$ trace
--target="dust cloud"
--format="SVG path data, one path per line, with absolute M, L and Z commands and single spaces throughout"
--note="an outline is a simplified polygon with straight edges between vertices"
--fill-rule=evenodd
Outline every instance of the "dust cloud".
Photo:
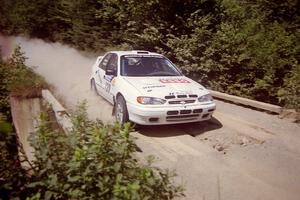
M 114 121 L 113 117 L 107 113 L 112 113 L 112 106 L 99 96 L 96 96 L 90 89 L 90 84 L 89 79 L 92 70 L 92 66 L 96 59 L 96 57 L 83 55 L 83 54 L 70 47 L 57 43 L 47 43 L 38 39 L 29 39 L 22 37 L 4 37 L 2 36 L 0 40 L 0 44 L 4 50 L 6 56 L 10 55 L 16 45 L 20 45 L 22 50 L 27 58 L 26 62 L 27 66 L 31 67 L 39 74 L 45 77 L 46 81 L 54 87 L 56 96 L 60 99 L 64 100 L 64 105 L 69 109 L 74 109 L 76 105 L 86 99 L 88 103 L 88 114 L 93 119 L 97 118 L 106 123 L 110 123 Z

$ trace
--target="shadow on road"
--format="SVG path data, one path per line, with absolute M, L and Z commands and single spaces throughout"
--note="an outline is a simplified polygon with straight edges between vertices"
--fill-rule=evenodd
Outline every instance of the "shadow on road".
M 153 137 L 170 137 L 188 134 L 189 135 L 196 136 L 204 133 L 210 131 L 222 128 L 223 126 L 220 121 L 213 117 L 211 120 L 199 122 L 182 124 L 166 125 L 160 125 L 148 126 L 136 125 L 135 130 L 142 134 L 146 136 Z

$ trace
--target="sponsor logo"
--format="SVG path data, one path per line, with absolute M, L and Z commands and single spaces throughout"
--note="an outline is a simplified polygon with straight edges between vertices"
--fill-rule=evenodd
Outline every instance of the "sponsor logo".
M 176 79 L 172 78 L 173 79 L 168 78 L 170 79 L 160 79 L 159 81 L 162 83 L 189 83 L 191 82 L 185 79 L 179 78 L 174 78 Z
M 148 86 L 144 86 L 143 89 L 149 89 L 158 88 L 167 87 L 164 85 L 150 85 Z

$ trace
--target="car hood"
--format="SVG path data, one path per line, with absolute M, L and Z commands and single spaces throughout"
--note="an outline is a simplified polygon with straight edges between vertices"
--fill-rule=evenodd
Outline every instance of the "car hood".
M 163 76 L 165 77 L 124 77 L 124 80 L 128 82 L 130 84 L 140 92 L 142 96 L 149 96 L 153 97 L 164 98 L 164 96 L 170 95 L 191 94 L 196 94 L 199 96 L 201 96 L 209 93 L 203 86 L 192 80 L 184 76 L 169 77 Z

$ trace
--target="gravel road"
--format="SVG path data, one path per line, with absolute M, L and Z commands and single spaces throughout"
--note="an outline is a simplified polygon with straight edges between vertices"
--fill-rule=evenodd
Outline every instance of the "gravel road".
M 277 115 L 273 115 L 220 101 L 216 101 L 217 105 L 217 110 L 212 120 L 206 122 L 168 126 L 139 126 L 133 134 L 137 138 L 137 143 L 140 147 L 143 155 L 155 155 L 158 159 L 157 166 L 176 170 L 178 176 L 175 181 L 184 183 L 186 190 L 186 199 L 193 200 L 252 200 L 256 199 L 273 200 L 300 200 L 300 126 L 287 120 L 279 119 Z M 73 49 L 56 43 L 52 44 L 46 43 L 40 40 L 27 40 L 20 37 L 10 39 L 10 43 L 19 43 L 28 58 L 27 62 L 28 66 L 38 66 L 34 69 L 47 79 L 46 80 L 56 88 L 56 96 L 63 100 L 69 109 L 74 109 L 77 103 L 87 99 L 89 116 L 94 119 L 98 118 L 107 123 L 113 122 L 112 107 L 104 100 L 90 91 L 89 80 L 92 65 L 95 60 L 95 57 L 86 57 Z

